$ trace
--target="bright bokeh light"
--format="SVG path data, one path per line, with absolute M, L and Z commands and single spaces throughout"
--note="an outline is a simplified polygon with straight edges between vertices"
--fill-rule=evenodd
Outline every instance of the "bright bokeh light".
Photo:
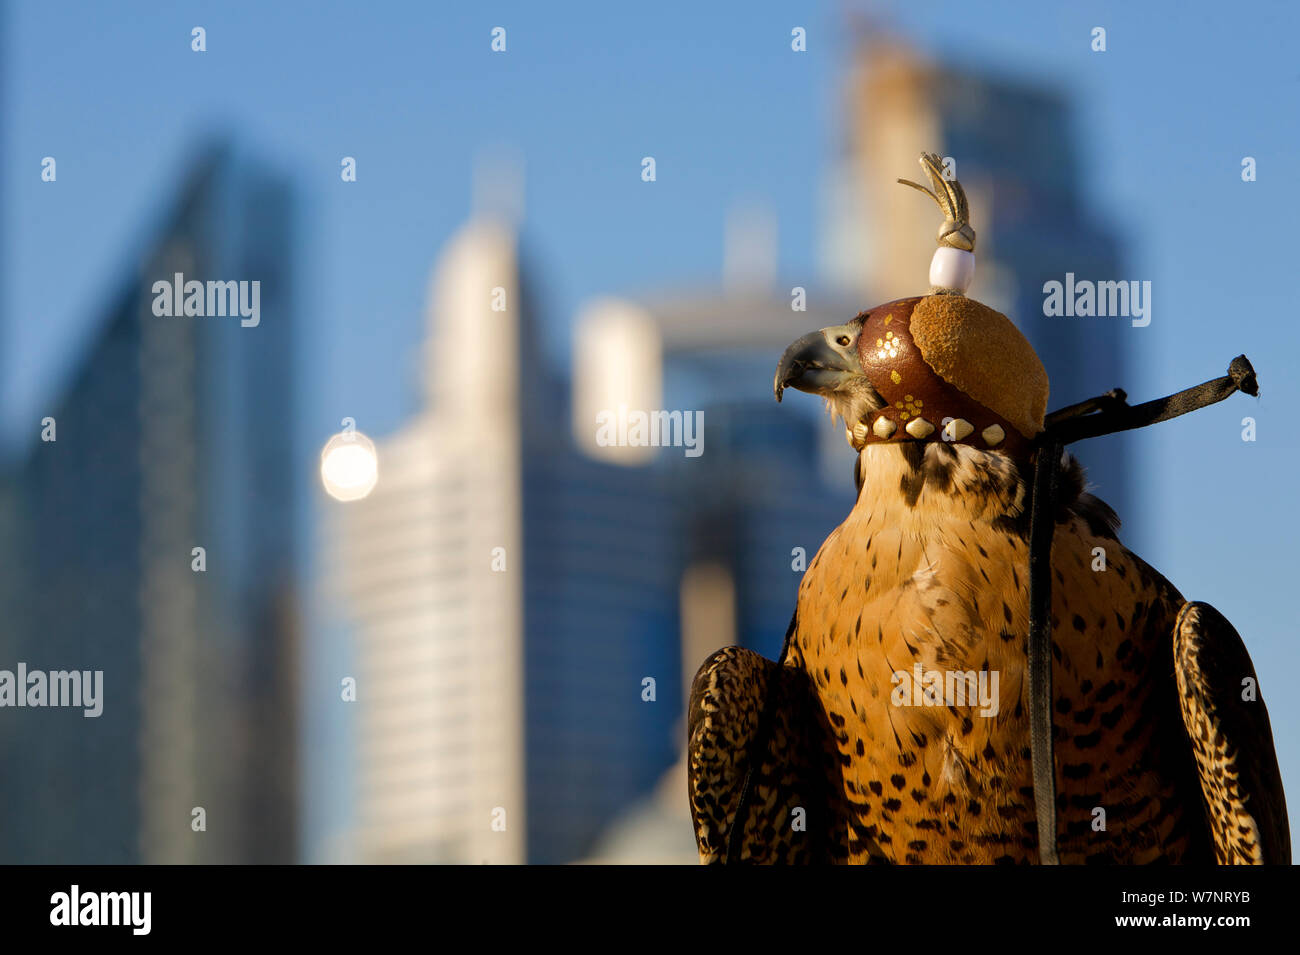
M 366 497 L 374 488 L 378 479 L 377 455 L 374 443 L 359 431 L 346 431 L 335 435 L 326 443 L 321 453 L 321 479 L 327 494 L 340 501 L 355 501 Z

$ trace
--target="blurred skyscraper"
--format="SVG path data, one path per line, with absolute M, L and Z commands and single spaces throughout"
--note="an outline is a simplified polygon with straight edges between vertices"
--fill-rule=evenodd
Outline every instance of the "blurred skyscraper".
M 1125 272 L 1113 232 L 1089 213 L 1074 111 L 1066 97 L 1033 83 L 1013 81 L 981 71 L 931 65 L 900 42 L 872 38 L 859 45 L 849 73 L 842 116 L 842 156 L 829 178 L 826 268 L 837 285 L 857 293 L 865 306 L 924 292 L 940 217 L 932 202 L 896 182 L 896 178 L 925 179 L 916 160 L 923 149 L 952 158 L 970 200 L 972 221 L 978 235 L 978 266 L 970 295 L 1006 313 L 1033 343 L 1051 378 L 1050 410 L 1097 395 L 1123 383 L 1131 336 L 1142 333 L 1123 318 L 1065 318 L 1044 316 L 1044 283 L 1072 272 L 1082 280 L 1124 280 L 1138 278 Z M 1124 438 L 1087 443 L 1078 452 L 1099 495 L 1125 514 L 1129 484 L 1124 471 Z
M 30 447 L 3 483 L 0 548 L 4 629 L 0 633 L 0 668 L 103 670 L 103 715 L 86 719 L 80 709 L 6 709 L 0 723 L 0 861 L 74 863 L 295 861 L 297 839 L 294 568 L 292 207 L 285 182 L 217 148 L 204 153 L 184 183 L 174 210 L 104 308 L 105 316 L 48 407 L 49 422 L 32 421 Z M 243 328 L 239 317 L 160 317 L 153 313 L 153 282 L 185 275 L 186 280 L 260 281 L 260 324 Z M 204 809 L 206 831 L 194 831 L 196 807 Z
M 670 727 L 681 704 L 676 678 L 675 538 L 664 528 L 665 499 L 656 474 L 587 461 L 575 450 L 567 429 L 563 389 L 539 359 L 512 226 L 477 218 L 449 241 L 431 285 L 425 409 L 395 435 L 377 442 L 379 481 L 369 498 L 335 507 L 329 575 L 355 624 L 359 671 L 358 847 L 363 862 L 565 862 L 581 855 L 615 812 L 650 787 L 673 756 Z M 671 673 L 656 702 L 642 701 L 642 679 Z

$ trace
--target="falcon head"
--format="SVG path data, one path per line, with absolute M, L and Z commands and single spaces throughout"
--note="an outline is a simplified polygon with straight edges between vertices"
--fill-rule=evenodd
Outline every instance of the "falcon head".
M 844 325 L 832 326 L 810 332 L 788 345 L 780 360 L 774 380 L 774 394 L 779 403 L 786 387 L 824 397 L 831 414 L 840 416 L 850 428 L 884 406 L 885 401 L 872 385 L 859 356 L 858 349 L 866 313 L 862 313 Z
M 849 442 L 858 450 L 872 443 L 938 442 L 966 444 L 1019 457 L 1029 455 L 1031 439 L 1043 429 L 1048 390 L 1047 374 L 1032 347 L 1011 321 L 994 310 L 960 294 L 936 294 L 893 301 L 859 314 L 848 323 L 811 332 L 792 343 L 780 358 L 774 379 L 774 393 L 779 402 L 786 387 L 823 396 L 832 414 L 843 417 Z

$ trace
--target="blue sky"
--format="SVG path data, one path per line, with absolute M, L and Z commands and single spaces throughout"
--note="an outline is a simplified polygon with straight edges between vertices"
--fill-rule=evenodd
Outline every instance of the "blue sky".
M 526 161 L 525 243 L 536 275 L 547 351 L 562 359 L 572 314 L 589 297 L 716 281 L 721 273 L 723 214 L 737 200 L 768 201 L 780 222 L 780 274 L 816 291 L 823 176 L 835 149 L 847 34 L 840 4 L 479 4 L 51 3 L 9 2 L 3 40 L 3 230 L 0 428 L 9 437 L 31 429 L 169 197 L 196 139 L 219 130 L 293 179 L 303 207 L 301 260 L 306 447 L 320 444 L 346 414 L 372 435 L 390 432 L 416 405 L 428 270 L 441 245 L 468 214 L 472 163 L 487 149 L 515 148 Z M 893 3 L 861 8 L 933 56 L 1060 87 L 1076 102 L 1088 200 L 1127 240 L 1131 277 L 1153 282 L 1153 324 L 1132 334 L 1136 370 L 1123 385 L 1140 401 L 1223 373 L 1228 358 L 1245 351 L 1261 375 L 1263 399 L 1240 398 L 1150 431 L 1136 441 L 1139 507 L 1126 517 L 1126 541 L 1186 593 L 1216 604 L 1241 629 L 1262 676 L 1293 801 L 1300 800 L 1300 702 L 1288 681 L 1300 668 L 1294 586 L 1300 513 L 1289 501 L 1300 453 L 1289 410 L 1298 406 L 1294 190 L 1300 159 L 1300 69 L 1293 52 L 1300 16 L 1285 1 L 1224 4 Z M 641 156 L 656 156 L 659 180 L 649 189 L 639 178 Z M 808 53 L 789 52 L 790 27 L 807 28 Z M 340 182 L 339 159 L 357 157 L 359 182 Z M 40 182 L 40 159 L 57 157 L 58 183 Z M 492 27 L 507 28 L 508 53 L 489 51 Z M 1258 182 L 1240 181 L 1241 157 L 1257 158 Z M 1258 441 L 1240 441 L 1240 419 L 1257 418 Z M 190 51 L 190 29 L 207 29 L 207 53 Z M 1091 52 L 1090 30 L 1107 29 L 1108 52 Z

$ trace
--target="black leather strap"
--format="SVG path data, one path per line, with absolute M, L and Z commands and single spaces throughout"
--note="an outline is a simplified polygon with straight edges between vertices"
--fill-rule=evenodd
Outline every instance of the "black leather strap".
M 1029 574 L 1030 614 L 1028 648 L 1030 737 L 1034 793 L 1038 828 L 1040 863 L 1046 865 L 1059 865 L 1056 846 L 1056 794 L 1052 716 L 1051 587 L 1051 546 L 1054 529 L 1058 481 L 1062 444 L 1048 430 L 1046 439 L 1039 444 L 1035 462 L 1031 509 Z

